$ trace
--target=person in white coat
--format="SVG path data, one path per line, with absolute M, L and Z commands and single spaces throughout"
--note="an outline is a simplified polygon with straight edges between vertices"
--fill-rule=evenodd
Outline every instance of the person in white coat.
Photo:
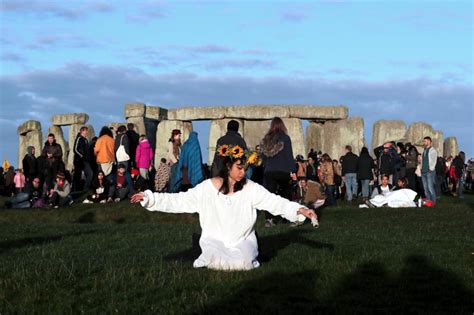
M 197 268 L 204 267 L 217 270 L 248 270 L 259 267 L 258 257 L 258 246 L 254 228 L 257 217 L 257 209 L 265 209 L 275 215 L 279 215 L 292 222 L 303 221 L 306 217 L 316 221 L 317 217 L 314 211 L 269 192 L 262 186 L 247 179 L 245 175 L 246 160 L 243 149 L 238 146 L 231 147 L 223 145 L 219 149 L 219 157 L 225 159 L 217 176 L 202 182 L 186 192 L 174 193 L 154 193 L 149 190 L 135 194 L 131 199 L 132 203 L 140 202 L 143 207 L 150 211 L 159 211 L 171 213 L 198 213 L 202 230 L 202 234 L 199 243 L 203 253 L 195 260 L 193 266 Z

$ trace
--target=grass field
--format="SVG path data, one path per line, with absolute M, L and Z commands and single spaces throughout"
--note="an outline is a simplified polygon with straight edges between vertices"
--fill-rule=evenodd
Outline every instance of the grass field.
M 261 268 L 246 272 L 220 272 L 192 268 L 192 262 L 200 253 L 193 244 L 193 235 L 200 233 L 197 216 L 150 213 L 140 207 L 125 202 L 109 205 L 77 205 L 57 210 L 20 210 L 0 209 L 0 314 L 126 313 L 130 314 L 235 313 L 287 314 L 292 313 L 370 313 L 377 312 L 400 313 L 474 313 L 474 195 L 467 195 L 464 202 L 445 196 L 436 208 L 406 209 L 360 209 L 345 204 L 323 212 L 320 229 L 314 229 L 308 224 L 294 229 L 285 224 L 266 230 L 261 216 L 256 227 L 259 239 Z

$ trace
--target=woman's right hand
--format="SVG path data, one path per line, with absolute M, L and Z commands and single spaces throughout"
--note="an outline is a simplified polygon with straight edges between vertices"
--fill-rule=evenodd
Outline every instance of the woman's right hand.
M 140 192 L 135 194 L 130 198 L 130 202 L 132 203 L 136 203 L 140 202 L 144 200 L 145 194 L 144 192 Z

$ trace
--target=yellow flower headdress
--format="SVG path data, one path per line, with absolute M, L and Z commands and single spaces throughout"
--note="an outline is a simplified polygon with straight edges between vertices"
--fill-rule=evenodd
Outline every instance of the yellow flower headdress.
M 217 147 L 217 152 L 219 156 L 224 158 L 229 157 L 232 159 L 237 159 L 241 158 L 245 156 L 246 158 L 246 162 L 245 166 L 246 170 L 249 166 L 259 166 L 262 164 L 262 160 L 257 151 L 246 151 L 238 145 L 230 145 L 224 144 Z

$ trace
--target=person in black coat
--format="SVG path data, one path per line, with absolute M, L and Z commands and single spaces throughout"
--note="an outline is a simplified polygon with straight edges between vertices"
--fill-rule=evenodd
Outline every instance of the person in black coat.
M 127 129 L 126 134 L 128 138 L 129 144 L 130 162 L 128 166 L 128 171 L 131 172 L 132 168 L 136 168 L 135 162 L 136 150 L 138 146 L 139 142 L 139 135 L 134 129 L 134 124 L 132 123 L 128 123 L 127 125 Z
M 342 168 L 342 177 L 345 183 L 346 189 L 347 199 L 349 202 L 352 201 L 354 194 L 357 198 L 358 186 L 357 178 L 358 156 L 352 152 L 352 148 L 349 144 L 345 148 L 346 155 L 342 156 L 340 160 Z
M 364 201 L 367 200 L 370 194 L 369 188 L 370 186 L 370 181 L 373 181 L 374 177 L 373 171 L 375 167 L 374 159 L 370 156 L 367 148 L 363 147 L 358 158 L 357 177 L 361 182 L 362 194 Z
M 227 125 L 227 133 L 223 136 L 218 139 L 216 145 L 216 150 L 211 168 L 211 177 L 214 177 L 218 175 L 218 171 L 222 167 L 223 159 L 218 158 L 217 148 L 222 145 L 234 145 L 232 146 L 238 145 L 245 151 L 247 150 L 247 146 L 245 141 L 242 136 L 238 132 L 239 126 L 238 122 L 234 120 L 230 120 Z
M 88 127 L 85 126 L 80 128 L 80 130 L 76 137 L 73 147 L 74 159 L 73 161 L 74 165 L 73 188 L 74 191 L 79 191 L 84 188 L 85 190 L 89 189 L 92 181 L 93 175 L 92 170 L 89 163 L 90 159 L 89 155 L 90 153 L 89 142 L 87 138 L 88 131 Z M 84 187 L 83 187 L 81 182 L 82 172 L 84 172 L 85 178 L 85 183 Z
M 31 182 L 38 174 L 38 162 L 36 157 L 35 156 L 35 147 L 29 145 L 27 149 L 27 153 L 24 157 L 22 161 L 23 167 L 23 171 L 27 182 Z

